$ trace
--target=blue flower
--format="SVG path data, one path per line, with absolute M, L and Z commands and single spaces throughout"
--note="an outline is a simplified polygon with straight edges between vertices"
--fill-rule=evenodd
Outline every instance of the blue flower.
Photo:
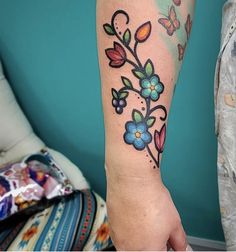
M 157 75 L 153 75 L 151 78 L 147 79 L 148 78 L 141 80 L 140 86 L 141 84 L 141 88 L 142 86 L 141 95 L 145 98 L 151 97 L 151 100 L 156 101 L 158 100 L 160 95 L 163 91 L 164 90 L 164 86 L 160 81 L 159 77 Z
M 125 124 L 126 131 L 124 135 L 124 139 L 127 144 L 131 144 L 138 150 L 143 150 L 147 144 L 148 144 L 151 142 L 152 138 L 151 134 L 147 131 L 147 127 L 146 123 L 142 122 L 136 123 L 132 121 L 130 121 Z

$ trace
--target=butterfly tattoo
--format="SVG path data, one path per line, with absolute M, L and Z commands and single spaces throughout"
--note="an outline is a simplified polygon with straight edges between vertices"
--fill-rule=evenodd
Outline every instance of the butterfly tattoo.
M 180 6 L 181 4 L 181 0 L 173 0 L 173 2 L 176 6 Z
M 190 14 L 188 14 L 187 19 L 185 25 L 185 29 L 187 36 L 187 40 L 189 40 L 192 24 L 191 17 L 190 19 Z M 184 55 L 186 47 L 186 41 L 184 45 L 179 44 L 177 45 L 178 49 L 178 55 L 179 55 L 178 57 L 179 61 L 183 60 Z
M 188 14 L 187 19 L 185 25 L 185 30 L 187 34 L 187 41 L 189 39 L 192 26 L 192 22 L 190 16 L 190 14 Z
M 183 45 L 179 44 L 177 45 L 178 49 L 178 52 L 179 56 L 178 57 L 179 61 L 182 61 L 183 59 L 186 47 L 186 43 Z
M 180 28 L 180 22 L 177 18 L 176 11 L 175 12 L 175 7 L 172 5 L 170 9 L 167 17 L 163 18 L 159 18 L 158 21 L 166 30 L 167 34 L 170 36 L 172 36 L 176 30 Z

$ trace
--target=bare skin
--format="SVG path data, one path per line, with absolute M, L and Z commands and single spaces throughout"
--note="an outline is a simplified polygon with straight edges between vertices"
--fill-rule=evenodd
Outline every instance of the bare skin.
M 166 250 L 169 246 L 175 250 L 186 250 L 187 246 L 186 236 L 178 213 L 167 189 L 164 185 L 161 178 L 161 159 L 165 138 L 167 121 L 175 84 L 178 76 L 191 27 L 194 5 L 194 0 L 165 0 L 128 0 L 97 0 L 97 26 L 98 48 L 101 77 L 106 139 L 106 163 L 108 216 L 112 239 L 117 250 Z

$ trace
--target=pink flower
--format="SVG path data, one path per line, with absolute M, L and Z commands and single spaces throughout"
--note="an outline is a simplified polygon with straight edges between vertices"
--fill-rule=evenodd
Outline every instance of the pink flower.
M 126 53 L 124 49 L 119 43 L 115 42 L 114 43 L 114 48 L 109 48 L 105 50 L 105 52 L 107 56 L 110 60 L 109 66 L 110 65 L 112 67 L 116 67 L 116 68 L 120 67 L 124 65 L 126 61 Z
M 162 153 L 164 149 L 164 146 L 166 134 L 166 124 L 164 124 L 161 129 L 159 133 L 156 129 L 154 133 L 154 138 L 155 146 L 159 153 Z

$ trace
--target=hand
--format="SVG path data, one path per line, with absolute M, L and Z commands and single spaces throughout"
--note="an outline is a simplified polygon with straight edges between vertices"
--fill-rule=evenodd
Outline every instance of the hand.
M 113 182 L 111 178 L 108 178 L 107 199 L 108 217 L 111 233 L 112 240 L 117 250 L 166 250 L 170 247 L 178 252 L 180 250 L 185 251 L 187 248 L 186 236 L 181 223 L 180 217 L 175 207 L 168 191 L 161 182 L 153 183 L 153 181 L 142 179 L 116 178 Z

